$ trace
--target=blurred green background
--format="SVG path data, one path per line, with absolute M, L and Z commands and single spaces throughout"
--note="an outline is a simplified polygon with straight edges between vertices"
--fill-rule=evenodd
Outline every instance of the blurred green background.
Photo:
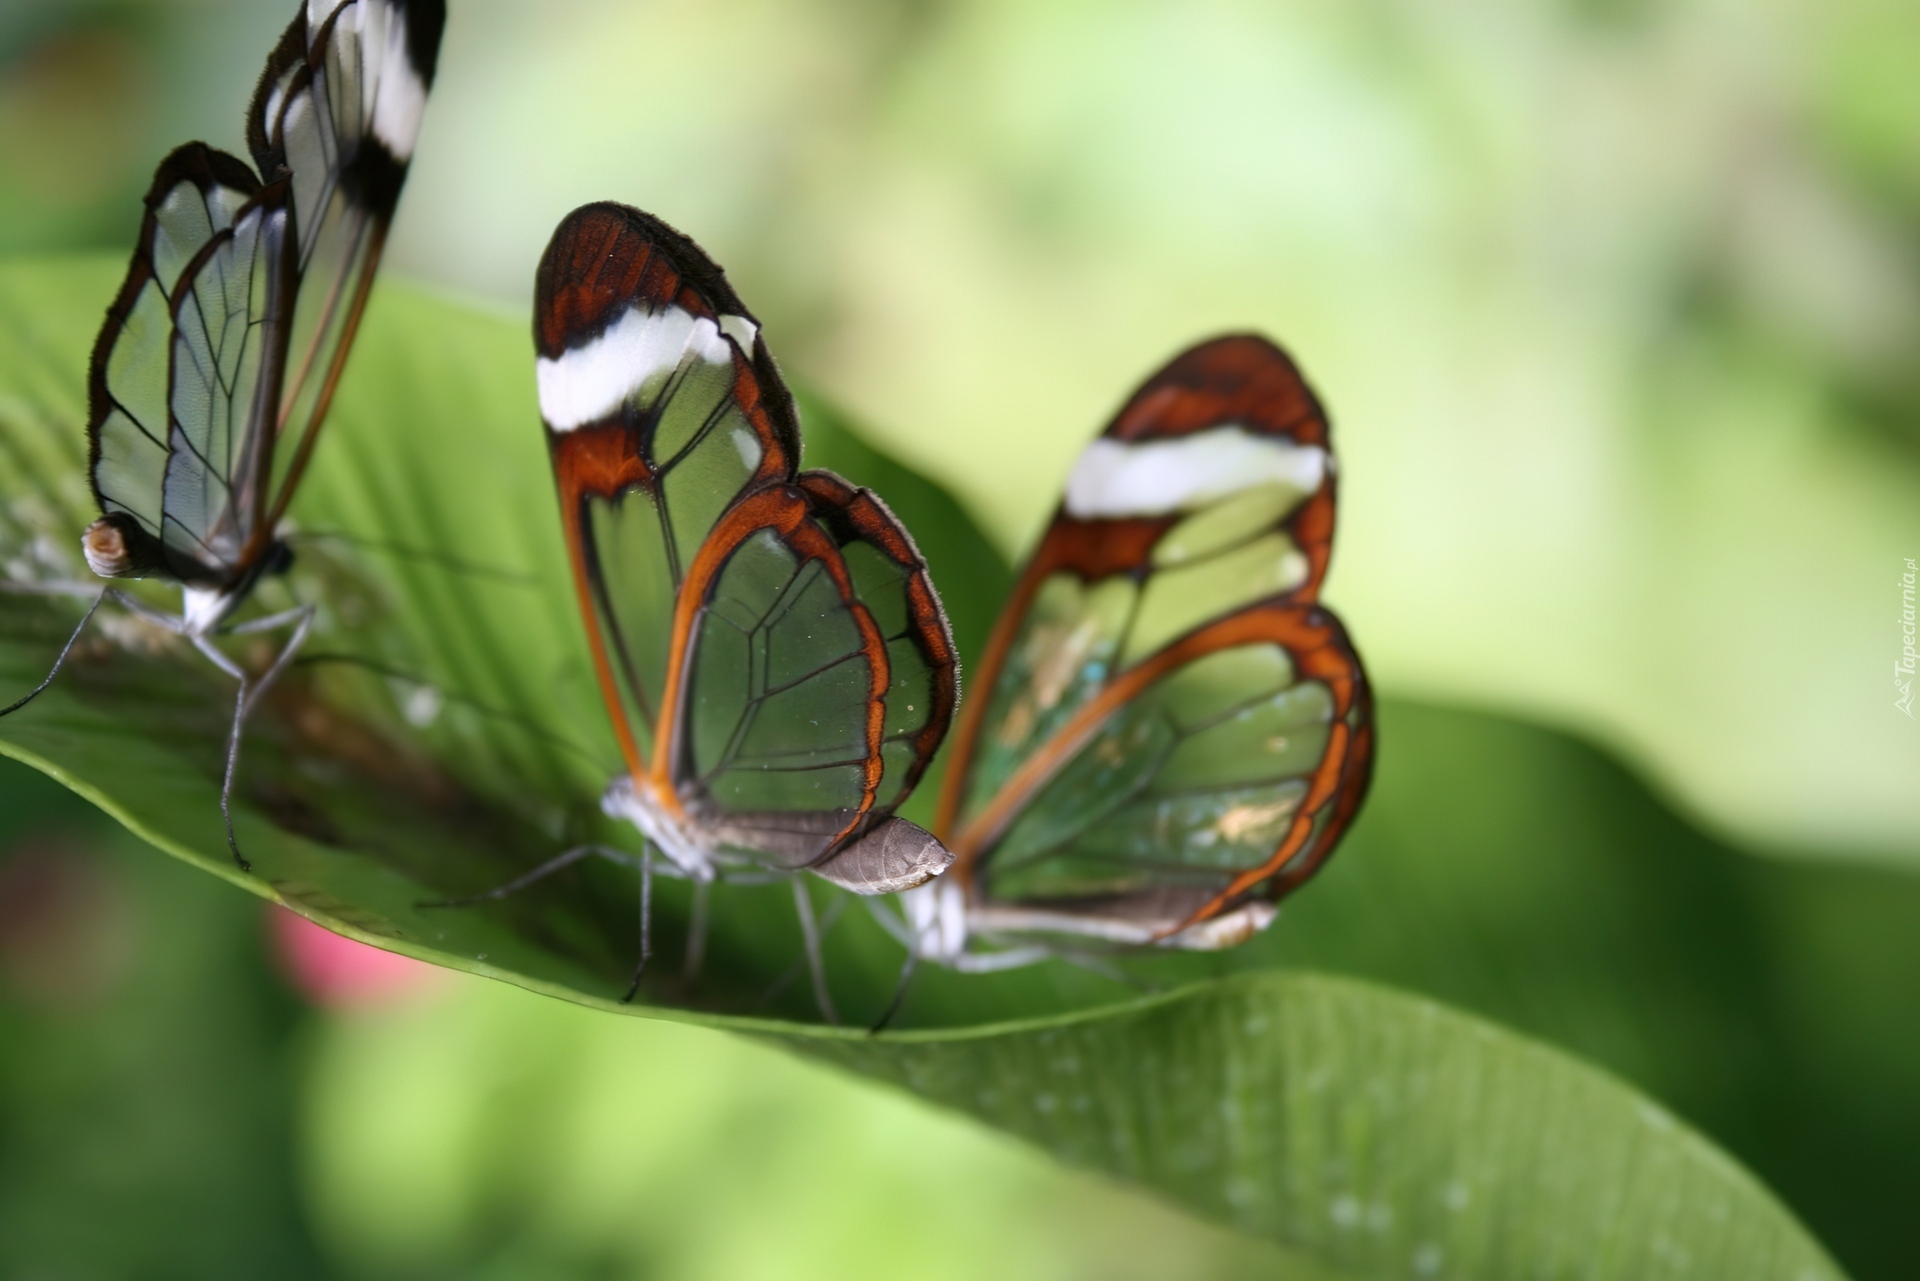
M 1920 16 L 1911 1 L 1252 0 L 728 0 L 453 0 L 441 69 L 388 267 L 524 314 L 533 262 L 558 216 L 588 198 L 626 199 L 681 225 L 726 265 L 788 371 L 859 414 L 885 446 L 952 486 L 1010 553 L 1035 533 L 1075 452 L 1139 377 L 1201 334 L 1257 326 L 1293 348 L 1331 407 L 1344 464 L 1342 526 L 1328 598 L 1347 618 L 1383 691 L 1572 729 L 1617 753 L 1689 820 L 1766 867 L 1725 876 L 1774 933 L 1843 941 L 1868 904 L 1892 914 L 1877 935 L 1920 937 L 1911 888 L 1920 866 L 1920 727 L 1893 709 L 1900 570 L 1920 552 Z M 1280 1257 L 1046 1164 L 999 1138 L 751 1046 L 686 1029 L 604 1019 L 458 978 L 384 1006 L 310 1010 L 271 970 L 255 905 L 112 834 L 36 778 L 1 769 L 0 1274 L 30 1276 L 1193 1276 L 1272 1274 Z M 240 149 L 242 108 L 290 5 L 252 0 L 0 1 L 0 253 L 128 245 L 152 163 L 188 136 Z M 1798 1181 L 1765 1164 L 1767 1092 L 1717 1118 L 1711 1078 L 1678 1091 L 1865 1276 L 1900 1276 L 1898 1236 L 1860 1207 L 1809 1208 L 1859 1146 L 1803 1144 Z M 1920 982 L 1905 951 L 1816 973 L 1834 947 L 1800 949 L 1757 982 L 1820 998 L 1795 1035 L 1905 1045 Z M 1920 1099 L 1906 1056 L 1860 1051 L 1819 1088 L 1868 1131 Z M 1909 1205 L 1920 1187 L 1899 1163 L 1852 1173 Z M 949 1214 L 878 1216 L 850 1208 L 937 1198 Z M 1749 1047 L 1763 1083 L 1787 1041 Z

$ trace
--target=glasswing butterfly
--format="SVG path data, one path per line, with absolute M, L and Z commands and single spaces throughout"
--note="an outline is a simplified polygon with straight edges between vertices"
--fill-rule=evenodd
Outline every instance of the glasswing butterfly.
M 1211 950 L 1240 943 L 1272 923 L 1278 900 L 1304 883 L 1331 853 L 1367 793 L 1375 740 L 1365 671 L 1337 616 L 1315 603 L 1329 560 L 1335 508 L 1335 465 L 1325 415 L 1288 355 L 1260 336 L 1226 336 L 1186 351 L 1145 382 L 1073 466 L 1061 504 L 993 629 L 954 740 L 934 827 L 957 858 L 943 879 L 903 897 L 904 923 L 877 912 L 916 957 L 975 972 L 1027 964 L 1078 946 L 1150 946 Z
M 715 263 L 690 239 L 643 211 L 603 202 L 575 210 L 559 225 L 537 269 L 534 323 L 538 391 L 577 596 L 600 689 L 627 769 L 603 793 L 603 812 L 634 824 L 647 841 L 642 860 L 602 846 L 579 846 L 480 898 L 503 896 L 590 854 L 638 867 L 642 874 L 642 968 L 647 963 L 646 904 L 655 851 L 696 886 L 695 914 L 704 910 L 704 888 L 725 870 L 813 874 L 862 896 L 891 893 L 926 883 L 952 860 L 930 833 L 895 815 L 942 742 L 958 700 L 957 664 L 947 620 L 912 538 L 876 495 L 824 470 L 801 471 L 798 413 L 754 319 Z M 819 1007 L 832 1020 L 810 898 L 797 875 L 792 881 Z
M 285 570 L 292 557 L 279 529 L 328 409 L 370 289 L 416 139 L 444 25 L 444 0 L 306 0 L 268 59 L 246 118 L 253 165 L 196 141 L 164 158 L 145 199 L 145 214 L 128 273 L 96 341 L 89 373 L 89 474 L 102 515 L 84 533 L 81 547 L 90 570 L 107 579 L 158 577 L 181 586 L 182 612 L 170 616 L 110 588 L 96 596 L 42 684 L 0 714 L 18 710 L 47 688 L 105 597 L 185 639 L 239 684 L 220 797 L 229 845 L 243 870 L 229 806 L 242 729 L 249 712 L 290 661 L 313 621 L 310 605 L 230 624 L 262 578 Z M 256 633 L 292 627 L 273 665 L 257 679 L 212 644 L 214 635 Z

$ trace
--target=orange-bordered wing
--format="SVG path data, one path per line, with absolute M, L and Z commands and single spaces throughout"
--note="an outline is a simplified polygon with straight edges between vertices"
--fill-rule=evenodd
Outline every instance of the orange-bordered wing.
M 558 228 L 538 272 L 535 327 L 540 394 L 578 591 L 604 695 L 632 775 L 651 800 L 708 841 L 778 865 L 821 869 L 886 825 L 943 738 L 957 698 L 955 662 L 945 619 L 911 538 L 875 496 L 824 472 L 798 473 L 798 419 L 754 320 L 710 259 L 689 239 L 638 210 L 604 203 L 579 209 Z M 871 862 L 845 874 L 865 885 L 880 880 Z
M 961 719 L 936 827 L 959 858 L 954 871 L 978 922 L 1050 921 L 1064 929 L 1115 938 L 1163 938 L 1219 918 L 1251 898 L 1273 899 L 1301 883 L 1328 855 L 1365 794 L 1372 754 L 1371 704 L 1361 663 L 1337 618 L 1314 603 L 1328 564 L 1334 515 L 1334 466 L 1325 416 L 1288 356 L 1263 338 L 1231 335 L 1186 351 L 1145 383 L 1076 463 L 1056 517 L 1022 574 L 975 677 L 980 690 Z

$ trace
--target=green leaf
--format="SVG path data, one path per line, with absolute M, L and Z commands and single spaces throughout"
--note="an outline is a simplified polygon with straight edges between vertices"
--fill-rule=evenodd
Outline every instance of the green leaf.
M 1547 1048 L 1435 1004 L 1349 980 L 1306 974 L 1243 975 L 1105 1013 L 973 1036 L 804 1042 L 807 1051 L 898 1084 L 1036 1142 L 1069 1163 L 1135 1179 L 1240 1230 L 1271 1238 L 1347 1275 L 1362 1277 L 1826 1277 L 1832 1266 L 1748 1175 L 1665 1112 L 1608 1077 Z
M 52 782 L 8 761 L 0 761 L 0 899 L 8 921 L 0 940 L 0 1161 L 0 1276 L 154 1277 L 315 1279 L 331 1276 L 317 1247 L 288 1156 L 294 1146 L 295 1060 L 287 1046 L 304 1022 L 277 975 L 259 964 L 262 919 L 252 904 L 153 852 Z
M 752 1031 L 898 1082 L 1041 1142 L 1065 1157 L 1138 1180 L 1354 1276 L 1419 1276 L 1467 1262 L 1482 1276 L 1836 1276 L 1815 1243 L 1750 1178 L 1626 1086 L 1530 1042 L 1423 999 L 1309 974 L 1257 974 L 1197 985 L 1206 976 L 1273 965 L 1298 938 L 1330 940 L 1324 921 L 1370 921 L 1364 879 L 1304 894 L 1260 944 L 1216 956 L 1145 956 L 1129 964 L 1141 982 L 1178 991 L 1142 1000 L 1128 986 L 1057 963 L 998 976 L 919 975 L 897 1036 L 816 1027 L 796 972 L 800 941 L 784 886 L 719 888 L 706 973 L 690 988 L 674 964 L 687 919 L 684 886 L 660 886 L 655 955 L 640 1007 L 619 1006 L 638 943 L 632 874 L 584 865 L 502 902 L 458 910 L 423 904 L 492 887 L 581 839 L 635 845 L 595 804 L 618 760 L 594 684 L 564 562 L 521 326 L 390 284 L 375 297 L 327 436 L 294 511 L 302 538 L 294 572 L 262 590 L 259 609 L 319 600 L 320 622 L 299 666 L 250 726 L 235 813 L 252 876 L 225 856 L 216 799 L 230 688 L 203 660 L 109 607 L 60 680 L 29 709 L 0 723 L 0 750 L 52 774 L 162 849 L 355 938 L 567 999 Z M 118 263 L 94 259 L 12 265 L 0 272 L 0 555 L 13 579 L 81 580 L 75 537 L 88 518 L 81 425 L 84 356 Z M 947 496 L 865 446 L 813 405 L 807 458 L 877 487 L 923 543 L 967 653 L 976 650 L 1008 570 Z M 855 906 L 829 937 L 828 964 L 842 1010 L 870 1019 L 891 996 L 900 950 Z M 45 671 L 81 608 L 60 596 L 12 596 L 0 618 L 0 689 L 29 688 Z M 1463 972 L 1445 949 L 1459 943 L 1436 929 L 1437 974 Z M 1455 999 L 1482 1005 L 1501 984 L 1466 981 Z M 1369 858 L 1359 834 L 1335 868 Z M 258 665 L 272 648 L 264 641 L 234 649 Z M 1402 862 L 1423 844 L 1417 831 L 1395 851 Z M 1394 961 L 1384 945 L 1351 968 Z

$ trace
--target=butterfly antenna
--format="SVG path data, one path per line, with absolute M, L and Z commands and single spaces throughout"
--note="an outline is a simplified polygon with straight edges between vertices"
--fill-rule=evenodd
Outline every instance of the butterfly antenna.
M 683 980 L 689 991 L 697 984 L 703 966 L 708 924 L 709 897 L 711 886 L 709 881 L 695 880 L 693 887 L 693 898 L 690 914 L 685 956 L 682 969 Z
M 0 716 L 5 716 L 25 706 L 36 698 L 49 687 L 63 666 L 78 639 L 107 595 L 106 589 L 101 589 L 62 648 L 51 669 L 39 685 L 27 694 L 0 711 Z
M 630 983 L 621 1000 L 622 1005 L 630 1003 L 638 992 L 645 970 L 651 958 L 651 910 L 653 877 L 652 846 L 650 841 L 644 849 L 641 860 L 640 887 L 640 955 Z
M 336 542 L 467 575 L 522 586 L 537 586 L 540 580 L 537 575 L 470 562 L 435 551 L 377 539 L 371 539 L 338 531 L 296 531 L 285 536 L 282 540 L 289 543 L 308 542 Z
M 840 1021 L 829 992 L 821 946 L 821 929 L 815 915 L 808 889 L 801 875 L 795 875 L 791 882 L 802 935 L 805 958 L 811 979 L 816 1006 L 824 1020 L 831 1025 L 838 1025 Z
M 452 899 L 416 902 L 414 906 L 419 909 L 457 908 L 471 906 L 487 900 L 504 899 L 556 873 L 589 856 L 598 856 L 622 866 L 632 866 L 634 861 L 629 854 L 598 845 L 588 844 L 570 848 L 504 884 L 474 894 Z

